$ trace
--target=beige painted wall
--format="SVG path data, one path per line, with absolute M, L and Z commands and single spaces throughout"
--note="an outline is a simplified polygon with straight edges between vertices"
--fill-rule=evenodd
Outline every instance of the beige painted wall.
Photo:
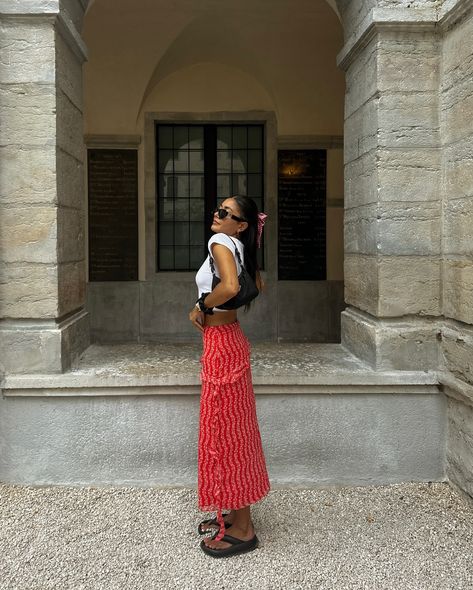
M 86 15 L 83 35 L 89 50 L 89 60 L 84 66 L 84 132 L 88 135 L 143 135 L 145 112 L 205 112 L 261 110 L 275 112 L 279 136 L 318 136 L 327 136 L 327 148 L 332 145 L 331 138 L 343 134 L 344 75 L 334 62 L 343 42 L 343 33 L 337 15 L 324 0 L 277 0 L 257 2 L 242 0 L 237 3 L 224 0 L 179 0 L 173 3 L 156 0 L 141 0 L 139 9 L 133 0 L 96 0 Z M 342 149 L 328 151 L 328 198 L 331 203 L 327 210 L 327 271 L 329 280 L 343 280 L 343 166 Z M 145 261 L 143 163 L 144 155 L 140 146 L 140 279 L 144 276 Z

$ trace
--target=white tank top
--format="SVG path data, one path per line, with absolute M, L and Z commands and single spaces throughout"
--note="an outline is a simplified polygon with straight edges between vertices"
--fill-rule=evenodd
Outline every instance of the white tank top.
M 223 233 L 216 233 L 208 240 L 208 251 L 211 252 L 211 244 L 216 243 L 224 245 L 229 248 L 233 255 L 236 263 L 238 276 L 242 270 L 235 253 L 235 247 L 237 247 L 243 264 L 244 264 L 244 244 L 237 238 L 233 238 Z M 197 272 L 195 278 L 198 289 L 198 298 L 204 293 L 208 293 L 212 291 L 212 285 L 213 275 L 210 267 L 209 254 Z M 216 276 L 220 278 L 220 276 L 214 260 L 214 267 Z M 227 311 L 214 306 L 214 312 L 222 312 Z

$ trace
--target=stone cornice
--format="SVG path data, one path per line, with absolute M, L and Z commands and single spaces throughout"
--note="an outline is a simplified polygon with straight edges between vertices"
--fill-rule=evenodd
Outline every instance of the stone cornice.
M 337 64 L 341 69 L 346 70 L 359 53 L 372 39 L 379 31 L 386 30 L 412 32 L 437 32 L 442 33 L 471 12 L 473 8 L 473 0 L 446 0 L 439 12 L 433 8 L 425 9 L 391 8 L 375 8 L 370 11 L 360 25 L 354 35 L 348 39 L 337 57 Z
M 73 52 L 77 56 L 81 63 L 88 59 L 88 55 L 87 48 L 71 19 L 64 13 L 59 10 L 56 0 L 49 2 L 32 2 L 30 6 L 23 6 L 23 3 L 13 3 L 11 7 L 6 0 L 0 0 L 0 20 L 5 20 L 23 22 L 49 22 L 55 24 L 56 30 Z
M 445 0 L 439 14 L 439 26 L 442 31 L 449 28 L 459 20 L 466 16 L 470 12 L 472 11 L 473 3 L 471 0 Z
M 439 383 L 442 387 L 442 391 L 449 397 L 451 397 L 460 401 L 473 408 L 473 386 L 457 378 L 451 373 L 447 371 L 439 371 L 438 374 Z
M 25 15 L 38 16 L 42 16 L 58 14 L 60 11 L 59 0 L 0 0 L 0 16 L 21 16 Z
M 337 56 L 337 64 L 341 69 L 346 70 L 359 53 L 371 40 L 380 30 L 414 32 L 434 32 L 437 28 L 438 21 L 437 12 L 433 9 L 417 9 L 413 10 L 404 8 L 375 8 L 370 11 L 362 22 L 355 35 L 348 39 L 343 48 Z
M 56 29 L 61 36 L 66 42 L 70 48 L 82 63 L 88 59 L 88 53 L 87 48 L 81 36 L 72 22 L 69 17 L 61 13 L 57 16 L 56 25 Z
M 278 149 L 332 149 L 343 148 L 343 135 L 299 135 L 295 136 L 289 135 L 280 135 L 278 138 Z
M 198 364 L 195 360 L 191 362 L 195 367 L 193 374 L 147 375 L 108 375 L 71 372 L 59 374 L 6 375 L 0 383 L 0 393 L 5 397 L 63 397 L 169 395 L 198 395 L 200 391 L 200 383 L 198 373 Z M 436 374 L 432 372 L 416 371 L 390 371 L 382 372 L 339 374 L 335 373 L 296 377 L 292 375 L 273 375 L 269 372 L 261 374 L 253 369 L 253 386 L 256 394 L 322 395 L 349 394 L 391 394 L 437 395 L 441 393 Z
M 137 148 L 141 142 L 141 135 L 98 135 L 91 134 L 83 136 L 87 148 L 111 148 L 122 149 L 131 148 L 129 149 Z

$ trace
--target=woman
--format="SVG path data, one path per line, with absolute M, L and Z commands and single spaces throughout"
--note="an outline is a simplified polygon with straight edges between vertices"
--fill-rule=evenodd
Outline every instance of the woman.
M 214 233 L 207 245 L 213 259 L 215 273 L 221 280 L 212 291 L 212 273 L 208 256 L 195 276 L 200 298 L 188 317 L 203 336 L 202 369 L 200 375 L 202 384 L 198 452 L 198 504 L 202 511 L 217 511 L 217 518 L 201 522 L 198 529 L 201 535 L 207 532 L 218 533 L 201 541 L 201 550 L 214 557 L 223 557 L 255 549 L 258 543 L 250 513 L 250 506 L 268 494 L 270 487 L 257 419 L 250 363 L 250 343 L 243 333 L 237 317 L 237 310 L 223 310 L 217 308 L 236 295 L 239 289 L 240 259 L 260 291 L 263 285 L 257 266 L 256 253 L 266 215 L 258 212 L 255 202 L 248 197 L 234 196 L 226 199 L 214 213 L 211 229 Z M 231 510 L 223 519 L 222 509 Z

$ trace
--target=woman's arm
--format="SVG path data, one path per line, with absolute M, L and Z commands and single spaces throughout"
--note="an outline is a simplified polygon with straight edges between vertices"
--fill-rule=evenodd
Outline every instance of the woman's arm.
M 213 243 L 210 245 L 214 262 L 218 269 L 220 277 L 220 282 L 205 299 L 205 303 L 206 307 L 214 307 L 223 304 L 237 294 L 239 290 L 239 284 L 235 259 L 231 251 L 224 245 L 217 243 Z
M 227 247 L 217 243 L 211 245 L 213 258 L 218 268 L 221 280 L 219 284 L 205 298 L 205 305 L 208 307 L 215 307 L 227 301 L 237 294 L 239 287 L 236 264 L 233 255 Z M 205 322 L 204 317 L 204 313 L 195 307 L 189 312 L 189 318 L 197 329 L 203 332 L 204 330 L 203 326 Z

